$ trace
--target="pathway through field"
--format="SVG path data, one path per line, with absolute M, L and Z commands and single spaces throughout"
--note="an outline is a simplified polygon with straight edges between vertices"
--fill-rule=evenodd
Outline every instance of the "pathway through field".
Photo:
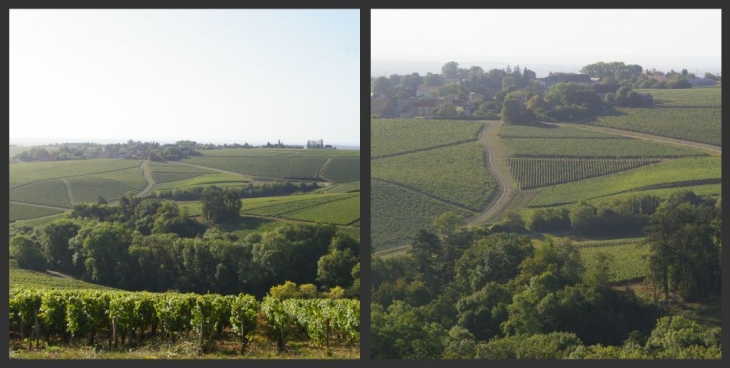
M 147 181 L 147 185 L 145 187 L 137 196 L 142 197 L 149 193 L 151 191 L 155 184 L 152 174 L 151 170 L 148 164 L 149 160 L 144 160 L 141 164 L 141 168 L 142 168 L 145 179 Z
M 494 126 L 500 123 L 496 121 L 490 121 L 488 126 L 481 135 L 481 139 L 485 147 L 485 168 L 495 176 L 498 182 L 498 186 L 494 190 L 500 190 L 500 195 L 493 203 L 486 208 L 484 212 L 468 222 L 468 225 L 478 225 L 483 223 L 495 213 L 504 207 L 512 193 L 512 188 L 508 185 L 504 175 L 499 169 L 496 163 L 495 154 L 495 150 L 493 150 L 488 140 L 488 133 Z

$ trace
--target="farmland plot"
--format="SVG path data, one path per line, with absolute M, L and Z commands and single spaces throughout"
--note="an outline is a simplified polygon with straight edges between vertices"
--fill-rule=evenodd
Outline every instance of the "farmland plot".
M 504 140 L 508 147 L 510 156 L 564 157 L 668 157 L 703 156 L 707 154 L 696 149 L 681 147 L 636 139 L 564 139 L 512 138 Z
M 66 208 L 71 208 L 71 202 L 68 196 L 66 187 L 62 180 L 45 180 L 31 183 L 20 187 L 14 188 L 9 191 L 9 200 L 13 201 Z
M 476 140 L 478 132 L 484 127 L 484 122 L 447 120 L 401 119 L 373 119 L 371 131 L 371 154 L 373 158 L 443 145 Z

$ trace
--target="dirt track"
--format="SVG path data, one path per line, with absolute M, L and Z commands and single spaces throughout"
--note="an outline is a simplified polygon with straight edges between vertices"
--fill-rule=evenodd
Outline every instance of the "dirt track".
M 145 160 L 141 163 L 141 167 L 143 171 L 144 176 L 147 182 L 147 184 L 140 193 L 137 194 L 138 197 L 143 197 L 151 191 L 155 184 L 152 174 L 151 170 L 148 164 L 150 160 Z
M 478 225 L 482 223 L 499 210 L 506 204 L 506 200 L 511 196 L 512 188 L 507 184 L 504 173 L 500 172 L 496 164 L 494 153 L 488 141 L 488 133 L 494 126 L 499 124 L 499 122 L 493 121 L 488 123 L 489 125 L 482 134 L 480 138 L 485 147 L 485 169 L 492 173 L 496 177 L 498 184 L 495 190 L 500 191 L 499 197 L 480 215 L 468 222 L 468 225 Z

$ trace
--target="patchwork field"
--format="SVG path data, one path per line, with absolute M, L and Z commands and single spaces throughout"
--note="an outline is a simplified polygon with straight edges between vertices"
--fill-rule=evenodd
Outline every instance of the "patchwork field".
M 581 138 L 604 139 L 618 139 L 623 137 L 613 134 L 561 126 L 544 124 L 539 126 L 518 126 L 502 125 L 499 136 L 503 138 L 553 138 L 557 139 L 566 138 Z
M 71 203 L 67 191 L 66 186 L 62 180 L 45 180 L 31 183 L 11 189 L 9 192 L 9 200 L 13 201 L 50 206 L 66 208 L 71 208 Z M 10 217 L 13 217 L 12 212 Z M 17 165 L 12 165 L 12 167 Z
M 312 179 L 317 179 L 319 171 L 327 160 L 326 158 L 303 158 L 271 157 L 240 157 L 222 156 L 218 157 L 206 156 L 199 156 L 183 160 L 183 162 L 235 172 L 250 175 L 262 177 L 287 179 L 285 178 Z
M 11 222 L 19 220 L 43 217 L 61 213 L 63 212 L 63 210 L 27 205 L 13 203 L 9 203 L 9 211 L 10 217 L 9 219 Z
M 56 161 L 52 162 L 34 162 L 11 165 L 9 173 L 9 188 L 12 189 L 21 185 L 44 180 L 106 173 L 140 166 L 140 160 L 120 160 L 98 159 L 92 159 L 90 160 Z

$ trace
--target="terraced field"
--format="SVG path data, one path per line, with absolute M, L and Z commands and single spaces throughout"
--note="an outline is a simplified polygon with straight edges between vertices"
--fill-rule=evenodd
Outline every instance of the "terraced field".
M 574 202 L 585 199 L 597 198 L 652 186 L 674 183 L 677 186 L 691 186 L 699 184 L 698 181 L 714 180 L 719 181 L 721 177 L 721 157 L 702 157 L 700 158 L 685 158 L 667 161 L 621 172 L 616 174 L 567 183 L 541 189 L 539 194 L 528 204 L 529 207 L 552 206 Z
M 490 197 L 495 187 L 494 179 L 486 172 L 482 144 L 474 142 L 455 145 L 391 157 L 373 160 L 371 164 L 372 178 L 403 185 L 410 188 L 459 206 L 463 206 L 476 211 L 480 210 Z
M 433 220 L 444 212 L 450 211 L 468 217 L 474 214 L 463 209 L 433 200 L 427 197 L 400 187 L 377 180 L 373 180 L 371 186 L 371 208 L 372 246 L 376 251 L 403 244 L 407 244 L 418 229 L 425 228 L 431 229 Z
M 484 126 L 484 122 L 464 121 L 409 119 L 371 119 L 371 152 L 372 158 L 390 155 L 443 145 L 453 144 L 458 142 L 475 141 L 478 133 Z
M 722 125 L 721 116 L 721 108 L 703 107 L 676 107 L 656 108 L 614 108 L 619 113 L 606 116 L 600 116 L 587 122 L 592 125 L 646 133 L 720 146 Z

